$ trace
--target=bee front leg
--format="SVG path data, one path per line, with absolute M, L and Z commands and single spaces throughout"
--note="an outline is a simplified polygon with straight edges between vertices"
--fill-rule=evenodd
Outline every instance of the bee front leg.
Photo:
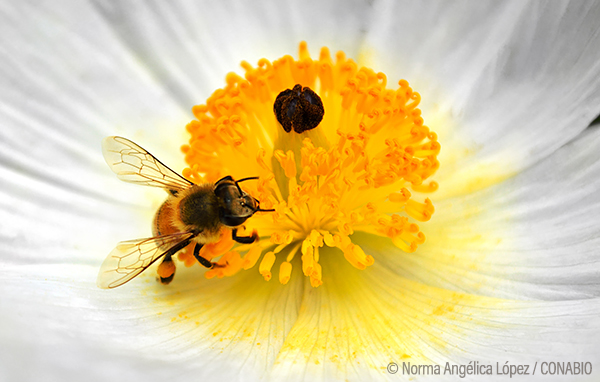
M 237 242 L 243 244 L 249 244 L 253 243 L 259 239 L 258 234 L 256 230 L 253 231 L 251 236 L 237 236 L 237 228 L 233 228 L 235 229 L 232 229 L 232 239 Z

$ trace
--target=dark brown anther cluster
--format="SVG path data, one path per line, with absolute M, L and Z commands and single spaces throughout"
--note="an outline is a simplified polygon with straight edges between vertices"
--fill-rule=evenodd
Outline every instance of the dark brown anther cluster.
M 296 133 L 300 133 L 316 128 L 323 118 L 324 114 L 324 109 L 323 104 L 320 98 L 314 91 L 307 87 L 296 84 L 293 89 L 287 89 L 281 92 L 277 97 L 274 103 L 274 112 L 278 121 L 282 126 L 286 132 L 291 132 L 292 128 Z

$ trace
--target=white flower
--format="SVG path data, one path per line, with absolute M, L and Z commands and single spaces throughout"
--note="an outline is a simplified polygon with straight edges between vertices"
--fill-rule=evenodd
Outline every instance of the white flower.
M 587 127 L 600 111 L 600 5 L 596 2 L 428 2 L 320 3 L 316 1 L 266 4 L 196 3 L 69 3 L 4 3 L 0 8 L 0 172 L 1 176 L 0 235 L 0 377 L 7 380 L 255 380 L 367 380 L 407 378 L 403 365 L 468 365 L 470 361 L 493 366 L 492 380 L 507 378 L 496 371 L 505 364 L 537 366 L 538 379 L 542 362 L 591 362 L 595 367 L 600 357 L 600 217 L 600 130 Z M 106 135 L 122 135 L 136 141 L 178 172 L 185 166 L 179 147 L 188 141 L 185 125 L 192 119 L 191 107 L 204 101 L 244 59 L 253 64 L 261 57 L 272 59 L 296 52 L 298 42 L 305 39 L 314 54 L 323 45 L 387 75 L 390 85 L 403 77 L 422 95 L 422 116 L 441 141 L 440 170 L 434 175 L 441 188 L 432 195 L 435 217 L 420 226 L 428 239 L 413 253 L 402 252 L 389 241 L 372 241 L 364 234 L 354 235 L 376 262 L 362 271 L 332 256 L 321 256 L 324 284 L 314 289 L 296 268 L 288 284 L 265 282 L 255 268 L 221 279 L 205 279 L 199 266 L 179 269 L 175 281 L 167 287 L 157 284 L 151 270 L 120 289 L 98 290 L 94 282 L 101 262 L 118 241 L 149 236 L 149 225 L 165 194 L 120 183 L 102 160 L 99 143 Z M 398 375 L 388 374 L 387 366 L 393 362 L 399 366 Z

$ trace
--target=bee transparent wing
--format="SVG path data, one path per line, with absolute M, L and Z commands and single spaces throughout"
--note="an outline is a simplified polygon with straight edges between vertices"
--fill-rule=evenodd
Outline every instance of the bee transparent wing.
M 125 138 L 116 136 L 111 136 L 105 138 L 102 142 L 102 150 L 105 160 L 111 169 L 121 180 L 132 183 L 163 188 L 169 190 L 175 190 L 180 191 L 189 188 L 193 183 L 187 180 L 167 167 L 151 154 L 144 149 L 133 142 Z
M 152 264 L 163 256 L 170 250 L 179 245 L 187 244 L 194 234 L 187 232 L 167 235 L 150 238 L 127 241 L 120 242 L 109 254 L 101 266 L 97 279 L 97 283 L 98 287 L 105 289 L 115 288 L 129 281 L 141 273 Z

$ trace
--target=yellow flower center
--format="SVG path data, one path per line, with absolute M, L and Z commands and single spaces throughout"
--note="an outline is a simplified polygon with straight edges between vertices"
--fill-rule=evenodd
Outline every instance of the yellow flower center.
M 429 220 L 434 211 L 433 203 L 423 195 L 438 189 L 434 181 L 424 182 L 439 168 L 437 135 L 424 125 L 419 108 L 420 95 L 411 89 L 407 81 L 401 80 L 396 90 L 388 89 L 385 75 L 357 65 L 340 51 L 332 60 L 328 48 L 322 48 L 318 60 L 310 58 L 306 43 L 302 42 L 299 48 L 299 60 L 286 56 L 272 62 L 261 58 L 256 68 L 244 61 L 245 78 L 233 73 L 227 75 L 225 88 L 216 90 L 204 105 L 194 106 L 193 112 L 197 119 L 188 124 L 187 129 L 191 135 L 190 144 L 182 147 L 188 167 L 183 175 L 195 182 L 213 182 L 226 175 L 239 179 L 258 175 L 260 180 L 244 182 L 242 187 L 261 202 L 261 209 L 275 209 L 275 212 L 259 212 L 245 222 L 245 232 L 257 231 L 261 240 L 252 244 L 238 245 L 231 240 L 231 233 L 224 230 L 219 242 L 203 246 L 201 255 L 208 259 L 221 256 L 217 263 L 222 266 L 206 271 L 207 278 L 229 276 L 243 269 L 253 268 L 260 261 L 258 268 L 265 280 L 271 280 L 274 265 L 278 265 L 280 282 L 284 284 L 290 280 L 293 265 L 300 265 L 314 287 L 321 285 L 323 271 L 319 262 L 323 246 L 337 249 L 327 252 L 327 256 L 342 256 L 357 269 L 366 269 L 375 259 L 352 241 L 353 232 L 361 231 L 391 239 L 396 246 L 407 252 L 412 252 L 426 239 L 416 222 Z M 275 100 L 281 92 L 298 84 L 311 89 L 320 96 L 325 110 L 323 121 L 315 128 L 301 133 L 284 131 L 273 110 Z M 196 262 L 190 252 L 179 255 L 188 266 Z

